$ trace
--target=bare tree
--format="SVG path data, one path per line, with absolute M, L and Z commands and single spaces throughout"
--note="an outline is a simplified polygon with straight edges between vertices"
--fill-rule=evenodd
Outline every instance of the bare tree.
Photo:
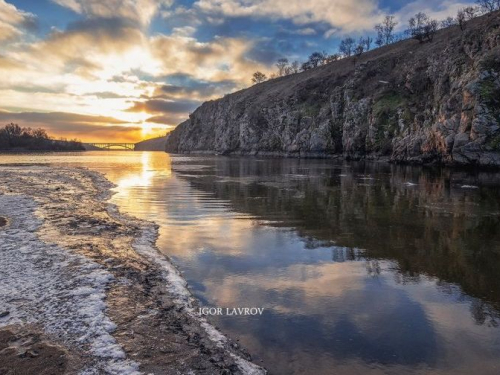
M 466 23 L 466 15 L 463 9 L 459 9 L 461 10 L 458 10 L 456 19 L 460 28 L 463 31 L 465 29 Z
M 438 22 L 429 18 L 425 13 L 419 11 L 414 17 L 410 18 L 409 23 L 409 28 L 407 31 L 410 35 L 412 37 L 422 43 L 426 41 L 431 42 L 438 28 Z
M 282 58 L 278 60 L 276 64 L 275 64 L 278 69 L 278 71 L 277 75 L 280 77 L 286 75 L 287 68 L 289 64 L 289 62 L 287 58 Z
M 306 71 L 311 69 L 314 67 L 312 67 L 310 62 L 308 61 L 303 63 L 302 63 L 301 67 L 301 71 Z
M 358 56 L 362 55 L 362 54 L 365 50 L 365 44 L 363 39 L 361 38 L 358 43 L 354 50 L 355 55 Z
M 386 45 L 392 43 L 394 40 L 394 30 L 398 23 L 394 19 L 396 18 L 391 15 L 387 15 L 382 23 L 375 25 L 375 29 L 377 33 L 376 45 L 381 46 Z
M 437 20 L 433 20 L 431 19 L 424 27 L 424 33 L 425 37 L 428 42 L 432 42 L 436 33 L 437 32 L 439 27 L 437 26 L 439 25 Z
M 367 38 L 360 38 L 360 42 L 359 43 L 363 45 L 365 51 L 369 51 L 371 48 L 373 42 L 373 38 L 372 38 L 369 36 L 365 37 Z
M 446 19 L 441 21 L 441 27 L 444 28 L 450 27 L 456 25 L 457 22 L 456 21 L 453 17 L 447 17 Z
M 255 84 L 261 83 L 267 80 L 267 76 L 261 72 L 259 71 L 258 71 L 254 73 L 252 77 L 252 82 Z
M 336 61 L 337 61 L 342 57 L 338 54 L 337 53 L 330 55 L 328 55 L 326 56 L 324 62 L 325 64 L 330 63 Z
M 14 138 L 22 136 L 23 130 L 18 124 L 11 123 L 7 125 L 6 125 L 3 130 L 8 140 L 12 140 Z
M 324 53 L 320 52 L 314 52 L 309 56 L 308 63 L 312 66 L 310 67 L 314 68 L 318 66 L 323 62 L 325 55 Z
M 41 139 L 48 139 L 49 137 L 47 133 L 44 129 L 40 128 L 38 128 L 32 130 L 32 135 L 34 138 Z
M 291 65 L 290 64 L 290 69 L 292 74 L 294 73 L 298 73 L 300 70 L 300 63 L 297 61 L 293 61 Z
M 500 10 L 500 0 L 477 0 L 476 2 L 481 10 L 485 13 L 487 13 L 492 12 L 496 10 Z
M 351 56 L 355 47 L 355 40 L 350 37 L 348 37 L 343 40 L 342 40 L 340 45 L 339 48 L 340 53 L 347 57 Z
M 465 14 L 466 20 L 470 20 L 476 17 L 479 12 L 479 10 L 477 7 L 469 6 L 462 9 Z

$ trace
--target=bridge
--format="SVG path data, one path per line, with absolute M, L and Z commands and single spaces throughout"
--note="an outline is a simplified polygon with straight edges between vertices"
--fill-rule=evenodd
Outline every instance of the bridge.
M 133 143 L 86 143 L 83 145 L 87 145 L 92 147 L 101 149 L 106 150 L 127 150 L 134 151 L 135 149 L 135 144 Z

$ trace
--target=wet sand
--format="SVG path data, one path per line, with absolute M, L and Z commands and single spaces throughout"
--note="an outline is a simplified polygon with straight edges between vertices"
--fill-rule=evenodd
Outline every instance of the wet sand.
M 100 174 L 84 169 L 25 166 L 0 166 L 0 272 L 7 277 L 0 287 L 0 374 L 19 373 L 146 374 L 260 374 L 266 371 L 252 363 L 247 353 L 196 314 L 197 306 L 178 270 L 155 248 L 157 225 L 120 214 L 115 206 L 107 203 L 113 186 Z

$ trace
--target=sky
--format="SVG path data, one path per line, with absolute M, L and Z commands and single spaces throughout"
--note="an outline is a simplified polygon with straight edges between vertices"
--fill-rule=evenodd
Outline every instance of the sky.
M 414 13 L 423 11 L 437 19 L 455 15 L 458 9 L 472 3 L 468 0 L 356 0 L 47 0 L 0 0 L 0 126 L 13 122 L 25 127 L 44 128 L 53 136 L 92 142 L 134 142 L 163 135 L 183 121 L 202 103 L 249 86 L 253 72 L 260 71 L 269 75 L 275 70 L 274 63 L 281 58 L 303 61 L 314 51 L 336 52 L 341 39 L 373 34 L 373 28 L 387 13 L 395 16 L 401 30 Z

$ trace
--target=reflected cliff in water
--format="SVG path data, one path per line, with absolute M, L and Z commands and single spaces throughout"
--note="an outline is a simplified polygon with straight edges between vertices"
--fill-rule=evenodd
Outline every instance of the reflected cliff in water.
M 495 173 L 480 173 L 377 164 L 335 163 L 331 161 L 233 158 L 180 158 L 171 165 L 177 179 L 188 182 L 208 202 L 236 215 L 230 222 L 223 217 L 206 233 L 200 226 L 180 255 L 173 253 L 197 295 L 208 306 L 267 306 L 267 313 L 258 319 L 211 318 L 222 328 L 243 339 L 243 343 L 277 373 L 331 373 L 331 365 L 341 374 L 362 373 L 466 373 L 475 369 L 485 374 L 497 372 L 500 336 L 497 328 L 500 308 L 500 212 L 499 175 Z M 174 244 L 164 239 L 165 248 L 175 248 Z
M 235 211 L 247 213 L 269 225 L 294 228 L 308 248 L 338 245 L 332 249 L 332 260 L 354 260 L 360 256 L 373 260 L 385 259 L 397 261 L 398 283 L 417 282 L 422 274 L 439 278 L 442 289 L 446 293 L 446 282 L 458 284 L 465 293 L 489 303 L 498 309 L 500 305 L 500 212 L 499 174 L 484 172 L 480 173 L 380 164 L 351 163 L 332 167 L 331 161 L 311 161 L 272 159 L 265 160 L 218 158 L 205 165 L 202 170 L 194 170 L 189 162 L 173 168 L 195 188 L 211 194 L 218 199 L 229 201 Z M 485 305 L 475 308 L 474 315 L 478 323 L 496 324 L 494 318 L 497 314 L 478 310 L 485 309 Z M 369 273 L 376 272 L 378 268 L 369 266 Z

